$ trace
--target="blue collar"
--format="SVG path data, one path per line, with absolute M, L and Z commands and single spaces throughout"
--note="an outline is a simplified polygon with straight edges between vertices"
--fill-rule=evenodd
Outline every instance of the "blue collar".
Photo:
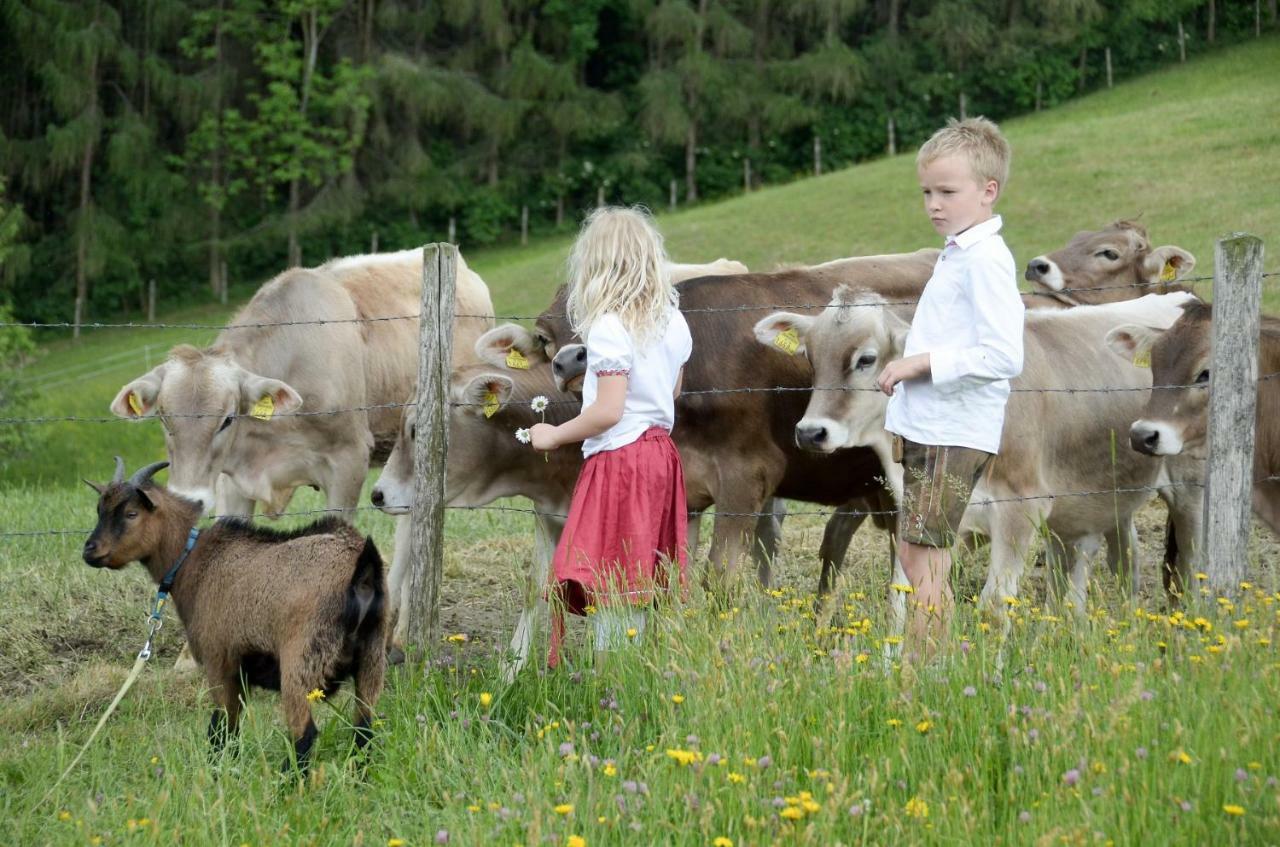
M 178 572 L 185 562 L 196 543 L 200 533 L 199 528 L 193 527 L 190 531 L 184 550 L 159 583 L 157 594 L 157 600 L 162 602 L 168 595 L 172 588 Z

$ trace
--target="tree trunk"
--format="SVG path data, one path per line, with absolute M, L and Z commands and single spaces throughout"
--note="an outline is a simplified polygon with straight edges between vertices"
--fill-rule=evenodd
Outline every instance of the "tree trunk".
M 1034 111 L 1038 112 L 1042 109 L 1043 95 L 1043 84 L 1042 80 L 1037 80 L 1035 92 Z
M 1216 35 L 1216 4 L 1215 0 L 1209 0 L 1208 4 L 1207 23 L 1207 31 L 1206 36 L 1208 44 L 1214 44 Z
M 371 60 L 376 0 L 366 0 L 363 4 L 362 39 L 362 54 L 365 64 Z
M 1178 40 L 1180 63 L 1185 63 L 1186 59 L 1186 53 L 1185 32 L 1181 18 L 1178 21 Z
M 79 339 L 84 310 L 87 304 L 88 282 L 87 272 L 88 250 L 88 230 L 91 224 L 90 217 L 92 205 L 92 185 L 91 180 L 97 133 L 93 132 L 85 143 L 80 176 L 79 221 L 77 244 L 76 287 L 75 313 L 73 323 L 73 339 Z M 97 75 L 98 55 L 94 49 L 88 72 L 89 103 L 87 112 L 91 117 L 91 124 L 96 124 L 96 113 L 98 109 Z M 95 7 L 94 26 L 98 25 L 100 7 Z
M 1106 81 L 1108 90 L 1113 87 L 1113 74 L 1111 48 L 1107 46 L 1104 53 L 1105 59 Z
M 887 155 L 892 156 L 896 155 L 896 130 L 894 116 L 890 113 L 887 118 Z
M 213 106 L 216 124 L 215 139 L 211 164 L 211 178 L 218 201 L 210 204 L 209 263 L 209 282 L 212 294 L 220 298 L 225 281 L 222 274 L 221 244 L 220 244 L 222 189 L 223 181 L 222 170 L 223 118 L 222 95 L 222 34 L 221 29 L 223 4 L 220 0 L 217 8 L 218 14 L 214 32 L 215 64 L 215 100 Z
M 698 198 L 696 176 L 696 162 L 698 134 L 697 120 L 691 120 L 687 134 L 685 149 L 685 184 L 686 202 L 691 204 L 697 202 Z
M 902 0 L 889 0 L 888 7 L 888 17 L 886 26 L 888 37 L 892 40 L 896 40 L 899 34 Z
M 300 98 L 299 112 L 305 123 L 309 102 L 310 91 L 318 56 L 318 49 L 321 36 L 318 30 L 318 13 L 314 11 L 304 13 L 302 24 L 305 60 Z M 290 180 L 290 193 L 288 220 L 288 266 L 292 267 L 301 266 L 302 257 L 298 234 L 298 219 L 301 203 L 301 188 L 299 176 Z
M 487 184 L 491 187 L 496 187 L 499 182 L 499 163 L 500 145 L 496 135 L 491 138 L 486 163 L 486 178 Z
M 1269 18 L 1271 26 L 1275 26 L 1280 18 L 1280 0 L 1268 0 Z
M 813 162 L 814 176 L 821 176 L 822 172 L 822 156 L 821 139 L 819 135 L 815 134 L 813 141 Z
M 958 101 L 959 111 L 959 116 L 960 120 L 965 120 L 967 117 L 967 100 L 965 90 L 960 90 Z
M 1078 72 L 1078 91 L 1082 93 L 1085 89 L 1086 83 L 1087 57 L 1087 48 L 1081 47 Z

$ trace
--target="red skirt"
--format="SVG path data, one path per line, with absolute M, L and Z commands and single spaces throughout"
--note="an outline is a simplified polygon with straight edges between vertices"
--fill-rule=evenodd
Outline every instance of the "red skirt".
M 548 666 L 557 665 L 564 629 L 563 611 L 581 615 L 589 604 L 598 607 L 614 603 L 651 605 L 657 592 L 670 586 L 669 571 L 674 570 L 679 586 L 685 586 L 687 555 L 687 512 L 683 474 L 679 454 L 667 431 L 657 426 L 649 428 L 638 440 L 615 450 L 603 451 L 588 458 L 575 485 L 569 515 L 553 559 L 550 592 L 556 601 L 552 616 L 552 630 Z

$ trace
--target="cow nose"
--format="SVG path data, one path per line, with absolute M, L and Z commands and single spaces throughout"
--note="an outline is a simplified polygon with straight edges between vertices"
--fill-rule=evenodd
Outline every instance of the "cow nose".
M 379 488 L 374 488 L 371 494 L 371 502 L 376 507 L 383 507 L 385 500 L 383 493 Z
M 1050 270 L 1050 266 L 1048 262 L 1044 260 L 1036 259 L 1028 263 L 1027 272 L 1027 277 L 1047 275 Z
M 805 448 L 815 448 L 825 444 L 828 438 L 828 431 L 825 426 L 815 425 L 797 426 L 796 431 L 796 437 L 798 446 Z
M 1136 451 L 1154 455 L 1159 445 L 1160 433 L 1157 428 L 1135 425 L 1131 428 L 1130 437 L 1131 447 Z

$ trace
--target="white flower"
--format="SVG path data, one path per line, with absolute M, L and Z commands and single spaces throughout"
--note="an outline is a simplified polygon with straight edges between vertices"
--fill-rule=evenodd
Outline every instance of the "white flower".
M 531 399 L 531 408 L 536 413 L 541 413 L 545 411 L 549 404 L 548 398 L 542 395 L 538 395 Z
M 515 431 L 515 436 L 520 443 L 525 444 L 529 444 L 531 440 L 530 430 L 527 428 L 520 428 Z

